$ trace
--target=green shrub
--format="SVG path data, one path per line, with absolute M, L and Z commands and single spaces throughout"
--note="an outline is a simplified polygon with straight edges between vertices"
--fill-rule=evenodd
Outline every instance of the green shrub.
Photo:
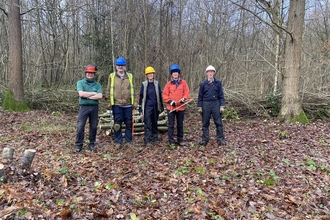
M 269 93 L 266 98 L 266 108 L 270 110 L 269 111 L 270 116 L 275 117 L 277 117 L 280 111 L 281 107 L 281 97 L 280 95 L 282 91 L 283 90 L 279 89 L 274 92 Z

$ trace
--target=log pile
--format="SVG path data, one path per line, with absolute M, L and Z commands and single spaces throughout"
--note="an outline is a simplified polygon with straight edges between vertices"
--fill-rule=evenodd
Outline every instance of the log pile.
M 105 130 L 107 135 L 113 135 L 114 131 L 114 118 L 111 110 L 107 110 L 105 113 L 99 114 L 99 128 Z M 139 111 L 134 111 L 137 113 L 133 113 L 133 121 L 134 121 L 132 130 L 134 131 L 134 135 L 143 135 L 144 133 L 144 126 L 143 119 L 138 112 Z M 158 124 L 158 128 L 159 132 L 164 133 L 162 132 L 167 132 L 168 128 L 167 121 L 167 115 L 166 111 L 164 111 L 159 115 Z M 125 126 L 124 122 L 121 127 L 123 135 L 124 135 L 125 130 Z

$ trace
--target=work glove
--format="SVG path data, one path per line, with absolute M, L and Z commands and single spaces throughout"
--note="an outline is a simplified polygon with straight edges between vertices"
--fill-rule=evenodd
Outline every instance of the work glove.
M 198 112 L 201 116 L 202 114 L 202 107 L 198 107 Z
M 224 106 L 220 106 L 220 113 L 223 113 L 225 110 Z
M 172 106 L 176 106 L 176 102 L 172 100 L 169 100 L 168 103 L 169 104 Z
M 184 103 L 186 100 L 187 99 L 184 98 L 180 99 L 180 103 Z

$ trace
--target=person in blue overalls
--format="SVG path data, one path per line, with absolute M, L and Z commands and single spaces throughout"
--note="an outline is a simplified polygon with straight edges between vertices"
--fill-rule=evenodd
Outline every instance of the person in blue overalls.
M 223 133 L 222 114 L 224 111 L 225 100 L 223 91 L 222 82 L 214 77 L 216 71 L 214 67 L 211 65 L 206 68 L 205 72 L 207 79 L 203 81 L 200 85 L 198 97 L 198 110 L 202 115 L 202 133 L 203 131 L 202 141 L 198 144 L 202 145 L 206 145 L 209 141 L 209 129 L 211 114 L 215 123 L 216 129 L 217 140 L 220 145 L 226 145 L 225 137 Z

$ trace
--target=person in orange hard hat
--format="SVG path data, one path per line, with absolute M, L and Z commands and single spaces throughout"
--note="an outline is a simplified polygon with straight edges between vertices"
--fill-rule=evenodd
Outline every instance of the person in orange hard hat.
M 99 100 L 102 99 L 102 88 L 99 82 L 95 81 L 95 75 L 97 71 L 97 67 L 92 64 L 88 64 L 84 69 L 85 74 L 85 78 L 77 82 L 77 90 L 79 97 L 79 110 L 77 124 L 76 143 L 75 152 L 79 152 L 82 150 L 84 141 L 84 132 L 87 119 L 89 119 L 90 130 L 89 131 L 89 146 L 88 146 L 91 151 L 95 151 L 96 149 L 95 143 L 96 139 L 98 120 Z
M 162 93 L 160 85 L 158 81 L 154 79 L 156 72 L 154 68 L 148 65 L 145 70 L 146 79 L 141 85 L 139 97 L 139 112 L 143 119 L 144 123 L 144 144 L 149 147 L 152 146 L 151 142 L 159 142 L 158 133 L 158 124 L 157 126 L 159 115 L 164 109 L 162 98 Z

